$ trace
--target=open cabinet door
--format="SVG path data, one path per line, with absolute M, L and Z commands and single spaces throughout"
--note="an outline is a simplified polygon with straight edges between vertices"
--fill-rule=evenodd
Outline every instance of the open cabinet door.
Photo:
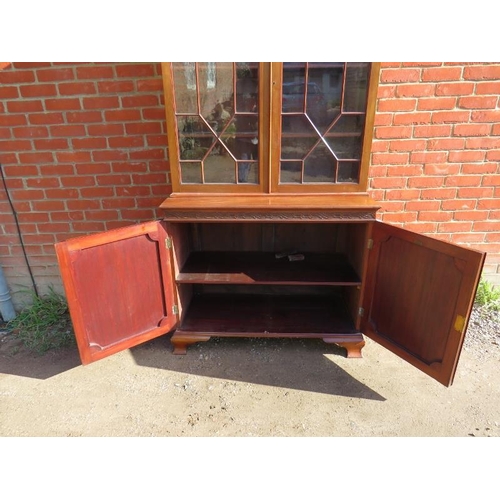
M 162 222 L 155 221 L 73 239 L 56 244 L 56 251 L 82 364 L 87 364 L 166 333 L 173 329 L 178 319 L 174 311 L 174 297 L 170 250 L 166 246 L 167 233 Z
M 369 253 L 367 276 L 363 302 L 364 313 L 362 323 L 362 332 L 446 386 L 452 384 L 485 257 L 484 253 L 447 243 L 379 222 L 374 222 L 372 234 L 373 246 Z

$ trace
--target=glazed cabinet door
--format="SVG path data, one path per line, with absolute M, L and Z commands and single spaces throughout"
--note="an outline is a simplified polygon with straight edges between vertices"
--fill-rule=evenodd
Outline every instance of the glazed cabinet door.
M 177 316 L 175 312 L 171 252 L 167 247 L 167 233 L 163 223 L 155 221 L 96 234 L 72 239 L 56 244 L 56 251 L 81 360 L 84 365 L 169 332 L 177 324 Z
M 373 246 L 369 251 L 367 276 L 363 304 L 362 330 L 365 334 L 446 386 L 452 384 L 485 257 L 484 253 L 447 243 L 379 222 L 374 222 L 372 234 Z

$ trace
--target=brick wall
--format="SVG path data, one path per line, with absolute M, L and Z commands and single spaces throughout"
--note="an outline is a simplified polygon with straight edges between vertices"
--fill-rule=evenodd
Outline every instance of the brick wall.
M 51 284 L 57 290 L 62 290 L 53 243 L 77 235 L 101 231 L 159 217 L 158 206 L 170 191 L 166 146 L 165 119 L 161 70 L 159 63 L 92 64 L 78 63 L 15 63 L 0 72 L 0 161 L 3 166 L 10 195 L 17 212 L 29 259 L 38 287 L 43 294 Z M 15 290 L 31 284 L 11 210 L 6 198 L 4 187 L 0 185 L 0 261 L 11 289 Z M 20 303 L 23 295 L 13 294 L 15 305 Z
M 28 255 L 39 288 L 43 293 L 50 284 L 62 291 L 53 245 L 56 241 L 161 217 L 157 207 L 170 191 L 161 71 L 159 63 L 15 63 L 0 71 L 0 161 L 4 167 L 8 188 L 18 216 Z M 440 63 L 390 63 L 382 66 L 370 176 L 370 192 L 382 205 L 379 219 L 449 241 L 488 251 L 485 271 L 493 281 L 500 282 L 500 64 Z M 11 211 L 2 185 L 0 191 L 0 262 L 12 291 L 31 284 Z M 14 303 L 21 304 L 21 296 L 14 293 Z
M 372 196 L 381 202 L 379 217 L 383 221 L 444 240 L 488 252 L 484 273 L 493 282 L 500 283 L 500 63 L 383 63 L 381 71 L 370 173 L 370 188 Z

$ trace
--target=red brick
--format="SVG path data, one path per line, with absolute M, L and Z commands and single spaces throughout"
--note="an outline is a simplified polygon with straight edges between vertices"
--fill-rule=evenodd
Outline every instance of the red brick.
M 84 220 L 84 213 L 81 211 L 72 211 L 68 212 L 52 211 L 50 213 L 50 219 L 55 222 L 62 221 L 80 221 Z M 53 202 L 56 203 L 58 202 Z
M 416 199 L 420 198 L 420 189 L 404 189 L 400 190 L 386 190 L 386 200 L 409 200 Z
M 129 152 L 129 156 L 131 160 L 143 160 L 158 159 L 162 159 L 166 157 L 166 153 L 164 149 L 146 149 L 144 150 L 133 150 Z
M 80 82 L 62 83 L 58 84 L 58 87 L 60 95 L 81 95 L 96 94 L 96 89 L 94 82 Z
M 60 188 L 54 189 L 45 189 L 46 198 L 51 199 L 60 199 L 64 200 L 69 199 L 78 199 L 80 196 L 78 190 L 74 189 Z
M 51 200 L 49 201 L 36 201 L 32 202 L 32 207 L 34 211 L 49 212 L 60 211 L 65 210 L 65 206 L 63 201 L 55 201 Z
M 426 110 L 450 110 L 454 108 L 456 104 L 456 98 L 423 98 L 418 100 L 417 110 L 421 111 Z
M 473 111 L 471 115 L 471 120 L 474 122 L 500 122 L 500 110 L 496 110 L 494 111 Z
M 119 98 L 116 96 L 109 96 L 107 97 L 89 97 L 83 98 L 83 107 L 86 109 L 113 109 L 119 107 Z
M 34 113 L 29 115 L 29 119 L 30 123 L 38 125 L 43 124 L 59 124 L 64 123 L 63 114 L 61 113 Z
M 52 63 L 48 62 L 15 62 L 13 64 L 16 69 L 30 69 L 35 68 L 50 67 Z
M 74 175 L 74 165 L 56 164 L 51 164 L 49 165 L 44 165 L 40 166 L 40 171 L 41 175 Z
M 87 127 L 88 135 L 93 136 L 107 136 L 124 135 L 124 125 L 122 124 L 114 123 L 112 124 L 94 125 L 90 125 Z
M 457 162 L 458 163 L 470 162 L 475 161 L 483 161 L 485 157 L 485 151 L 450 151 L 448 157 L 448 161 L 453 163 Z
M 133 92 L 134 90 L 134 81 L 100 81 L 97 82 L 99 94 L 108 93 L 112 93 Z
M 76 173 L 79 175 L 90 175 L 106 173 L 110 173 L 111 167 L 109 163 L 89 162 L 91 163 L 82 163 L 76 165 Z
M 166 135 L 167 134 L 160 134 L 158 135 L 150 135 L 146 136 L 148 146 L 154 147 L 159 146 L 167 147 L 168 145 L 168 139 Z M 372 143 L 372 152 L 376 151 L 375 150 L 374 148 L 376 144 L 376 143 Z M 386 149 L 383 150 L 386 151 Z
M 470 164 L 462 164 L 462 174 L 484 174 L 493 173 L 497 172 L 497 166 L 493 163 L 474 163 Z
M 124 110 L 120 109 L 121 110 L 108 110 L 104 112 L 106 121 L 137 121 L 141 120 L 141 114 L 139 110 L 133 109 L 128 109 Z
M 122 161 L 128 159 L 128 153 L 118 150 L 103 150 L 101 151 L 97 150 L 92 152 L 93 161 L 101 162 L 104 161 Z
M 89 210 L 100 209 L 101 205 L 99 200 L 90 200 L 86 199 L 84 200 L 68 200 L 66 203 L 69 210 L 82 210 L 87 211 Z M 92 196 L 84 195 L 90 198 L 101 198 L 101 192 L 100 188 L 90 188 L 96 191 L 96 196 Z
M 99 111 L 81 111 L 77 112 L 67 112 L 66 116 L 68 123 L 95 123 L 102 122 L 102 113 Z
M 68 149 L 68 141 L 65 139 L 40 139 L 38 140 L 34 140 L 34 145 L 37 150 L 47 150 Z
M 403 201 L 384 201 L 380 203 L 381 207 L 381 211 L 384 212 L 403 212 L 405 208 L 405 202 Z
M 436 223 L 428 222 L 411 222 L 406 224 L 405 225 L 405 229 L 407 229 L 411 231 L 416 232 L 420 234 L 425 233 L 435 233 L 437 228 L 437 224 Z
M 97 176 L 97 183 L 102 186 L 131 184 L 131 175 L 121 174 L 119 175 L 101 175 Z
M 8 166 L 3 168 L 7 177 L 21 177 L 34 176 L 38 175 L 38 168 L 34 165 L 18 165 L 14 166 Z
M 423 189 L 421 192 L 421 198 L 424 199 L 442 199 L 440 200 L 455 198 L 456 194 L 456 189 L 452 188 L 440 188 L 438 189 Z
M 166 160 L 154 160 L 148 162 L 150 171 L 160 171 L 167 172 L 170 170 L 170 166 L 168 161 Z M 382 167 L 370 167 L 373 168 L 384 168 Z
M 147 91 L 163 91 L 163 82 L 161 78 L 157 78 L 153 79 L 137 80 L 137 90 L 138 92 Z
M 407 182 L 405 178 L 391 177 L 383 177 L 379 178 L 371 179 L 371 185 L 373 189 L 383 189 L 404 188 Z M 164 174 L 155 174 L 158 175 L 162 175 L 163 182 L 165 181 Z
M 86 79 L 97 80 L 114 78 L 113 68 L 110 66 L 99 65 L 97 66 L 88 65 L 84 66 L 77 67 L 77 77 L 79 80 Z
M 399 111 L 412 111 L 415 109 L 416 101 L 415 99 L 389 99 L 387 100 L 379 100 L 377 109 L 382 112 Z
M 115 199 L 102 199 L 102 209 L 113 209 L 132 208 L 136 206 L 136 202 L 135 198 L 119 198 Z
M 464 68 L 464 79 L 471 80 L 493 80 L 500 79 L 500 65 L 487 65 L 483 66 L 468 67 Z
M 476 92 L 474 92 L 478 95 L 489 95 L 487 94 L 499 95 L 500 93 L 500 81 L 495 81 L 493 82 L 480 82 L 476 84 Z
M 9 127 L 11 126 L 26 125 L 27 123 L 26 118 L 24 114 L 16 114 L 14 115 L 0 115 L 0 128 L 1 126 L 5 126 Z
M 445 163 L 447 159 L 448 153 L 446 152 L 430 152 L 422 151 L 420 152 L 414 152 L 410 154 L 410 163 Z
M 22 85 L 19 87 L 20 89 L 21 96 L 26 98 L 33 97 L 42 97 L 53 96 L 57 95 L 56 86 L 53 84 L 35 84 L 31 85 Z
M 59 162 L 66 163 L 74 163 L 89 162 L 91 159 L 91 153 L 88 151 L 83 151 L 66 151 L 56 152 L 56 157 Z
M 54 161 L 53 154 L 50 152 L 30 152 L 26 153 L 19 153 L 19 159 L 20 163 L 27 164 L 33 164 L 50 163 Z
M 118 219 L 120 215 L 118 211 L 114 210 L 92 210 L 94 211 L 87 212 L 86 215 L 87 220 L 104 220 L 102 221 L 114 220 Z
M 432 139 L 428 141 L 427 146 L 427 150 L 452 150 L 463 149 L 465 144 L 465 140 L 457 138 L 444 138 L 440 139 Z
M 397 86 L 395 92 L 396 97 L 420 97 L 431 96 L 435 94 L 435 84 L 403 84 Z
M 0 151 L 14 152 L 23 151 L 28 151 L 33 149 L 33 145 L 31 141 L 27 140 L 13 140 L 9 141 L 0 141 Z
M 147 122 L 143 123 L 125 123 L 125 129 L 127 134 L 138 134 L 142 135 L 147 134 L 156 134 L 161 133 L 162 130 L 161 123 L 157 122 Z
M 418 213 L 418 221 L 427 222 L 442 222 L 451 221 L 452 217 L 452 212 L 436 211 L 423 211 Z
M 383 221 L 390 223 L 398 223 L 411 222 L 416 221 L 417 217 L 417 212 L 412 212 L 404 211 L 406 212 L 394 213 L 383 213 Z
M 72 139 L 72 144 L 74 149 L 103 149 L 107 148 L 107 142 L 106 138 L 102 137 L 89 137 L 85 138 L 76 138 Z
M 22 113 L 42 111 L 44 110 L 41 100 L 22 100 L 20 101 L 11 101 L 7 102 L 7 108 L 10 113 Z
M 493 187 L 462 187 L 458 189 L 457 198 L 476 198 L 478 199 L 483 198 L 489 198 L 493 197 L 494 193 Z
M 455 124 L 453 130 L 453 135 L 458 136 L 479 136 L 488 135 L 491 130 L 491 124 Z
M 473 231 L 482 231 L 487 232 L 491 231 L 500 232 L 500 221 L 476 221 L 478 222 L 474 222 L 473 229 Z
M 30 200 L 45 199 L 45 191 L 40 189 L 41 190 L 33 189 L 24 189 L 20 190 L 12 190 L 10 193 L 11 198 L 14 200 Z
M 53 137 L 68 137 L 81 136 L 85 136 L 85 125 L 54 125 L 50 127 L 50 132 Z
M 38 177 L 34 178 L 30 178 L 26 180 L 27 187 L 32 188 L 43 188 L 56 187 L 60 187 L 59 178 L 55 177 Z
M 155 215 L 153 210 L 149 210 L 144 209 L 140 210 L 122 210 L 121 213 L 123 218 L 125 219 L 129 219 L 134 221 L 137 220 L 144 220 L 146 221 L 152 219 Z
M 46 109 L 49 111 L 54 111 L 61 110 L 59 111 L 77 110 L 81 109 L 80 99 L 76 98 L 60 98 L 56 99 L 46 99 L 45 102 Z
M 379 139 L 398 138 L 410 138 L 412 134 L 412 126 L 404 126 L 406 127 L 401 126 L 397 127 L 394 126 L 390 127 L 375 127 L 375 138 Z
M 13 153 L 1 153 L 0 156 L 0 163 L 7 164 L 13 163 L 17 164 L 18 163 L 16 155 Z
M 468 186 L 472 187 L 481 185 L 481 176 L 468 175 L 456 175 L 454 176 L 449 176 L 446 180 L 446 186 Z
M 54 82 L 66 80 L 73 80 L 74 78 L 73 68 L 59 68 L 55 69 L 40 69 L 36 71 L 38 81 L 43 82 Z
M 414 137 L 449 137 L 451 133 L 451 125 L 425 125 L 423 126 L 415 126 L 413 130 Z
M 496 123 L 498 124 L 494 124 L 492 128 L 491 135 L 500 135 L 500 123 Z
M 460 79 L 462 72 L 462 67 L 441 67 L 439 68 L 426 68 L 422 70 L 422 80 L 427 82 L 432 81 L 454 81 Z
M 131 107 L 145 107 L 158 106 L 159 103 L 158 96 L 149 94 L 144 95 L 128 96 L 121 97 L 122 107 L 126 108 Z
M 484 175 L 482 178 L 482 186 L 500 186 L 500 175 Z
M 443 64 L 440 62 L 403 62 L 402 65 L 404 67 L 421 67 L 436 66 L 440 66 Z
M 0 126 L 0 139 L 9 139 L 12 137 L 11 130 L 7 128 L 1 128 Z
M 96 183 L 95 178 L 91 176 L 67 176 L 60 179 L 64 187 L 73 187 L 94 186 Z
M 116 73 L 118 77 L 146 77 L 155 76 L 155 69 L 153 64 L 128 64 L 124 65 L 116 65 Z
M 469 119 L 469 112 L 465 111 L 437 111 L 432 113 L 432 123 L 450 123 L 467 122 Z
M 10 86 L 4 86 L 0 85 L 0 98 L 7 99 L 14 98 L 18 98 L 19 94 L 18 87 Z
M 56 223 L 41 223 L 37 225 L 38 231 L 41 233 L 46 233 L 50 234 L 53 233 L 58 234 L 64 232 L 71 232 L 71 228 L 69 223 L 58 222 Z
M 406 202 L 406 210 L 413 211 L 435 211 L 439 210 L 441 203 L 440 201 L 416 200 L 414 201 L 410 201 Z
M 457 200 L 444 200 L 441 205 L 443 210 L 453 210 L 451 211 L 460 210 L 474 210 L 477 203 L 477 199 L 461 199 Z
M 467 210 L 465 211 L 454 211 L 453 216 L 454 220 L 461 221 L 471 221 L 486 220 L 488 217 L 488 211 Z
M 33 71 L 6 70 L 0 71 L 0 85 L 9 84 L 14 84 L 35 82 L 35 76 Z
M 17 127 L 13 129 L 14 137 L 19 138 L 33 138 L 48 137 L 48 132 L 47 127 L 32 126 L 30 127 Z
M 104 222 L 72 222 L 71 225 L 74 231 L 85 233 L 100 232 L 105 231 L 106 227 Z
M 431 119 L 431 113 L 419 112 L 415 112 L 413 113 L 401 113 L 395 114 L 393 122 L 395 125 L 416 124 L 425 124 L 430 123 Z
M 466 97 L 462 97 L 459 99 L 458 106 L 459 108 L 472 109 L 493 109 L 497 106 L 498 96 L 484 96 L 480 97 L 476 96 L 468 96 Z
M 496 233 L 487 233 L 486 236 L 486 242 L 500 242 L 500 232 Z M 484 273 L 484 268 L 483 271 Z M 485 265 L 484 267 L 486 267 Z
M 431 177 L 427 177 L 421 176 L 423 177 L 413 177 L 408 180 L 408 187 L 413 188 L 423 188 L 436 187 L 440 187 L 444 185 L 445 177 L 439 177 L 435 176 Z
M 115 137 L 111 137 L 108 139 L 110 148 L 129 148 L 144 147 L 144 140 L 143 136 L 136 136 Z
M 460 95 L 469 95 L 473 93 L 474 87 L 474 83 L 443 83 L 436 85 L 436 96 L 453 95 L 459 96 Z
M 380 76 L 380 82 L 385 83 L 411 82 L 415 82 L 419 81 L 420 77 L 420 69 L 382 69 Z
M 116 192 L 116 196 L 120 197 L 123 196 L 127 197 L 134 196 L 132 197 L 147 196 L 151 196 L 151 191 L 150 186 L 130 186 L 124 187 L 116 186 L 115 190 Z
M 466 140 L 466 148 L 473 149 L 495 149 L 500 148 L 500 137 L 480 137 L 476 138 L 471 138 Z
M 126 162 L 112 162 L 111 166 L 114 173 L 129 173 L 136 172 L 140 173 L 147 172 L 148 166 L 146 162 L 132 162 L 128 161 Z
M 390 148 L 389 148 L 391 152 L 396 151 L 420 151 L 425 149 L 426 145 L 426 140 L 398 140 L 396 141 L 391 141 L 390 144 Z
M 496 150 L 491 150 L 493 151 L 487 151 L 486 156 L 486 160 L 489 161 L 500 161 L 500 151 Z
M 375 127 L 382 126 L 387 126 L 392 124 L 393 117 L 393 113 L 381 113 L 379 112 L 375 114 L 374 121 L 374 125 Z M 144 110 L 144 112 L 145 112 L 149 110 Z
M 82 196 L 88 198 L 98 198 L 99 200 L 108 197 L 115 197 L 114 187 L 99 187 L 95 186 L 95 187 L 82 188 L 81 191 Z
M 440 223 L 438 227 L 438 231 L 441 232 L 455 233 L 462 232 L 467 232 L 471 231 L 472 226 L 472 222 L 455 221 Z

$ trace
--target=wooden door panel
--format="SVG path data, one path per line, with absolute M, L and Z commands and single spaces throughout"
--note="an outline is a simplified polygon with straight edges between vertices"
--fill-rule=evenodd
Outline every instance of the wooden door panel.
M 81 359 L 84 365 L 166 333 L 174 327 L 177 319 L 172 310 L 174 303 L 170 253 L 165 244 L 167 234 L 163 225 L 157 221 L 107 232 L 73 239 L 55 245 Z
M 375 221 L 373 228 L 373 247 L 370 251 L 364 305 L 363 327 L 366 335 L 372 338 L 448 387 L 452 383 L 463 342 L 466 328 L 485 257 L 484 253 L 447 243 Z

